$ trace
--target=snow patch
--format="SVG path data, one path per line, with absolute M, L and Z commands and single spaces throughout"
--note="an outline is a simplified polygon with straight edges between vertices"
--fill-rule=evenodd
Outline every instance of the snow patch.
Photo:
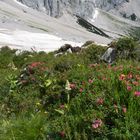
M 93 17 L 91 20 L 91 22 L 94 22 L 97 17 L 98 17 L 99 13 L 98 9 L 96 8 L 94 12 L 92 17 Z
M 18 30 L 12 31 L 8 31 L 8 32 L 1 29 L 0 30 L 0 46 L 8 45 L 9 47 L 21 50 L 21 51 L 26 50 L 31 51 L 33 48 L 36 51 L 41 51 L 50 52 L 56 50 L 62 46 L 62 45 L 67 44 L 71 44 L 73 46 L 80 46 L 84 43 L 79 43 L 71 41 L 65 40 L 62 39 L 62 38 L 52 35 L 45 33 L 35 33 L 26 31 Z
M 13 0 L 14 2 L 23 7 L 29 8 L 29 7 L 25 5 L 20 2 L 16 1 L 18 0 Z

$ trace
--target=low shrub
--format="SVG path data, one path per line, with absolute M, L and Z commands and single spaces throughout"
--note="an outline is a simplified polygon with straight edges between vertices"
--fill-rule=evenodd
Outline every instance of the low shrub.
M 135 59 L 136 55 L 135 57 L 135 52 L 134 51 L 137 46 L 138 45 L 134 39 L 127 37 L 122 37 L 124 38 L 120 38 L 116 43 L 116 46 L 115 44 L 118 53 L 117 57 L 123 59 Z
M 14 50 L 11 49 L 7 46 L 3 47 L 0 49 L 0 68 L 6 68 L 11 67 L 10 64 L 13 63 L 13 58 L 15 54 L 16 51 L 18 51 L 14 49 Z
M 94 44 L 92 44 L 87 47 L 88 48 L 83 49 L 82 56 L 83 59 L 86 58 L 88 62 L 89 63 L 93 63 L 100 62 L 101 58 L 102 54 L 103 55 L 107 48 L 105 47 Z

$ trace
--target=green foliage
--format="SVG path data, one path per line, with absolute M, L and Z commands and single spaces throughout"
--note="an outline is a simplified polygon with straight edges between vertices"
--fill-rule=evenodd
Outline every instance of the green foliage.
M 94 41 L 90 40 L 88 41 L 86 41 L 82 46 L 82 47 L 86 47 L 92 44 L 94 44 Z
M 140 45 L 138 41 L 136 41 L 136 44 L 132 53 L 133 53 L 133 60 L 136 59 L 134 60 L 140 61 L 140 54 L 139 56 L 140 50 Z
M 39 113 L 35 115 L 32 114 L 30 117 L 26 118 L 26 116 L 24 117 L 19 117 L 16 119 L 9 120 L 5 119 L 1 121 L 0 122 L 0 139 L 5 140 L 45 140 L 47 139 L 45 133 L 47 125 L 46 123 L 45 125 L 46 120 L 46 116 L 43 114 L 39 114 Z
M 6 54 L 1 57 L 7 57 L 7 54 L 12 54 L 10 60 L 16 67 L 14 69 L 7 67 L 8 62 L 0 68 L 0 139 L 5 140 L 62 140 L 60 139 L 70 140 L 115 139 L 140 139 L 140 127 L 139 122 L 140 110 L 139 112 L 140 104 L 140 65 L 137 59 L 132 61 L 127 59 L 131 56 L 118 59 L 115 65 L 111 66 L 102 62 L 100 63 L 100 57 L 105 51 L 107 49 L 93 44 L 86 48 L 84 48 L 79 54 L 69 54 L 55 57 L 53 53 L 47 54 L 43 52 L 25 52 L 19 55 L 15 55 L 15 53 L 5 49 Z M 119 53 L 124 50 L 129 51 L 135 51 L 135 45 L 132 40 L 124 38 L 115 43 Z
M 10 63 L 12 63 L 12 60 L 15 54 L 16 50 L 12 50 L 6 46 L 4 47 L 2 47 L 0 51 L 0 68 L 6 68 L 10 67 Z
M 69 71 L 67 70 L 72 70 L 73 67 L 77 66 L 78 63 L 83 64 L 84 62 L 84 60 L 80 58 L 83 56 L 80 54 L 67 54 L 67 56 L 65 56 L 63 55 L 56 58 L 55 57 L 55 62 L 53 66 L 55 71 L 64 72 Z
M 127 37 L 123 37 L 125 38 L 120 38 L 116 43 L 116 45 L 115 45 L 118 52 L 118 57 L 122 59 L 131 59 L 129 58 L 134 59 L 135 58 L 135 54 L 134 51 L 137 46 L 137 44 L 134 40 L 134 39 Z
M 105 47 L 100 46 L 93 44 L 92 44 L 87 47 L 89 48 L 85 48 L 83 51 L 83 59 L 84 57 L 88 59 L 89 62 L 93 63 L 100 62 L 100 58 L 103 54 L 107 48 Z
M 34 53 L 26 51 L 24 51 L 18 55 L 15 55 L 13 59 L 13 61 L 16 67 L 21 68 L 25 63 L 29 62 L 30 58 L 33 57 Z

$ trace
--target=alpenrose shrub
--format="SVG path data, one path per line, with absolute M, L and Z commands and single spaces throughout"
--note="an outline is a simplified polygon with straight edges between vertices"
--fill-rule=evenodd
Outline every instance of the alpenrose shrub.
M 41 57 L 42 61 L 38 61 L 37 57 L 24 64 L 26 69 L 19 74 L 13 71 L 13 75 L 9 72 L 5 73 L 9 78 L 2 82 L 3 89 L 9 87 L 5 92 L 0 95 L 4 97 L 0 99 L 0 138 L 5 139 L 18 139 L 22 140 L 39 139 L 55 139 L 76 140 L 81 139 L 85 140 L 100 139 L 140 139 L 140 118 L 139 120 L 140 112 L 139 110 L 140 106 L 140 64 L 136 61 L 117 61 L 115 65 L 110 65 L 102 63 L 94 63 L 94 56 L 91 58 L 92 52 L 89 55 L 85 53 L 81 52 L 81 54 L 74 54 L 61 57 L 52 57 L 52 55 L 46 58 L 46 55 Z M 64 62 L 71 60 L 70 68 L 62 70 L 63 71 L 54 68 L 61 60 L 65 60 Z M 86 56 L 81 60 L 81 56 Z M 92 53 L 94 53 L 99 49 L 97 49 Z M 26 80 L 25 84 L 22 80 Z M 1 73 L 2 77 L 5 74 Z M 90 50 L 94 50 L 92 47 Z M 57 62 L 53 61 L 57 60 Z
M 0 49 L 0 66 L 1 70 L 3 68 L 8 68 L 10 63 L 14 62 L 13 61 L 13 57 L 15 56 L 15 52 L 18 50 L 14 49 L 13 50 L 8 47 L 9 46 L 5 46 L 1 48 Z
M 51 75 L 46 78 L 42 75 L 38 74 L 44 79 L 42 85 L 45 91 L 42 96 L 36 96 L 31 93 L 35 93 L 31 90 L 26 96 L 27 89 L 16 95 L 16 101 L 11 92 L 10 99 L 7 104 L 8 112 L 14 113 L 14 111 L 21 113 L 21 109 L 25 111 L 27 104 L 29 108 L 34 108 L 34 113 L 46 114 L 46 126 L 49 126 L 49 128 L 41 131 L 45 137 L 55 139 L 83 139 L 90 139 L 95 138 L 99 139 L 108 138 L 106 139 L 114 138 L 118 139 L 125 138 L 130 138 L 134 136 L 138 137 L 138 131 L 132 131 L 132 126 L 137 124 L 138 118 L 138 109 L 136 112 L 136 108 L 139 108 L 139 82 L 140 78 L 139 67 L 134 65 L 120 65 L 112 66 L 104 64 L 90 64 L 89 66 L 79 65 L 79 64 L 71 71 L 69 71 L 63 75 L 64 74 Z M 39 62 L 35 62 L 28 65 L 28 75 L 34 75 L 38 73 L 44 64 Z M 15 107 L 9 106 L 9 102 L 11 103 L 13 102 Z M 20 129 L 24 134 L 24 130 L 19 127 L 16 128 Z M 25 87 L 29 87 L 30 83 Z M 127 135 L 128 131 L 130 136 Z M 25 98 L 21 97 L 23 96 L 24 94 Z M 32 83 L 33 85 L 37 83 Z M 45 72 L 44 70 L 42 74 Z M 22 100 L 18 99 L 22 98 Z M 131 114 L 131 118 L 129 118 Z
M 136 47 L 138 46 L 137 42 L 132 38 L 128 37 L 125 37 L 118 39 L 118 41 L 114 42 L 114 46 L 116 47 L 118 54 L 118 56 L 116 57 L 123 59 L 136 59 L 135 52 L 134 52 Z
M 139 132 L 130 132 L 132 128 L 131 124 L 135 124 L 139 120 L 136 117 L 139 113 L 134 113 L 134 110 L 138 107 L 140 107 L 139 100 L 140 79 L 139 78 L 140 75 L 138 66 L 126 65 L 128 66 L 119 65 L 113 66 L 107 65 L 103 65 L 91 64 L 88 70 L 92 71 L 92 75 L 88 76 L 91 78 L 87 79 L 88 75 L 82 75 L 82 69 L 78 77 L 73 78 L 73 81 L 71 82 L 67 80 L 65 87 L 70 96 L 74 94 L 74 97 L 69 97 L 69 101 L 61 102 L 60 100 L 58 108 L 56 104 L 55 108 L 57 113 L 51 111 L 51 114 L 62 116 L 51 123 L 52 128 L 56 130 L 54 134 L 59 134 L 59 131 L 64 133 L 67 139 L 73 138 L 74 139 L 78 138 L 82 139 L 86 135 L 86 139 L 98 138 L 102 139 L 103 138 L 114 138 L 118 139 L 125 138 L 132 138 L 134 133 L 136 138 L 139 138 Z M 136 120 L 130 119 L 130 115 L 134 117 Z M 127 130 L 130 133 L 127 136 Z M 56 128 L 54 128 L 54 123 Z M 80 80 L 79 77 L 82 77 Z M 85 77 L 85 80 L 82 79 Z M 134 114 L 130 113 L 133 112 Z M 54 99 L 55 104 L 55 98 Z
M 140 107 L 139 100 L 140 79 L 139 66 L 135 65 L 128 64 L 111 66 L 104 64 L 90 64 L 89 66 L 79 65 L 73 70 L 64 74 L 51 75 L 44 79 L 44 85 L 43 82 L 41 86 L 45 90 L 39 92 L 43 93 L 42 96 L 37 96 L 38 100 L 35 98 L 36 104 L 34 105 L 34 109 L 36 113 L 40 113 L 47 114 L 47 122 L 49 126 L 49 132 L 43 132 L 51 139 L 81 139 L 85 136 L 85 139 L 90 139 L 94 138 L 101 139 L 105 138 L 109 139 L 112 138 L 117 139 L 126 138 L 130 138 L 134 137 L 139 138 L 139 132 L 132 129 L 135 125 L 139 128 L 137 124 L 139 120 L 139 112 L 137 109 Z M 39 64 L 36 63 L 30 66 L 36 66 Z
M 32 83 L 33 84 L 37 83 L 39 84 L 41 80 L 41 77 L 44 77 L 47 72 L 48 69 L 45 63 L 43 62 L 33 62 L 31 63 L 26 65 L 21 72 L 20 77 L 19 75 L 18 81 L 20 85 L 27 85 Z

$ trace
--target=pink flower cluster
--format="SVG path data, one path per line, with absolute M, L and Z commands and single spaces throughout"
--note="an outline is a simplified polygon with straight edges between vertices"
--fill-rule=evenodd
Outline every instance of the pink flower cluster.
M 140 97 L 140 91 L 136 91 L 135 90 L 134 95 L 138 97 L 139 95 Z
M 76 84 L 72 83 L 70 83 L 70 87 L 71 89 L 75 89 L 76 88 Z
M 63 138 L 65 137 L 65 132 L 63 131 L 59 132 L 59 133 L 62 139 Z
M 91 79 L 88 80 L 89 83 L 93 83 L 93 80 Z
M 140 75 L 132 73 L 131 71 L 130 73 L 126 74 L 120 74 L 119 79 L 121 81 L 126 85 L 126 89 L 129 91 L 133 91 L 135 88 L 136 87 L 140 86 Z M 136 96 L 140 96 L 140 95 L 139 91 L 135 91 L 134 94 Z
M 126 79 L 126 76 L 123 74 L 122 73 L 119 77 L 120 82 L 121 81 Z
M 42 64 L 41 62 L 34 62 L 30 64 L 30 67 L 33 67 L 31 68 L 36 67 Z
M 92 126 L 93 129 L 96 129 L 102 126 L 102 120 L 100 119 L 96 119 L 98 120 L 93 121 Z
M 122 108 L 123 113 L 126 113 L 127 111 L 127 109 L 124 105 Z
M 104 99 L 100 98 L 99 97 L 96 101 L 98 105 L 103 105 L 104 101 Z

